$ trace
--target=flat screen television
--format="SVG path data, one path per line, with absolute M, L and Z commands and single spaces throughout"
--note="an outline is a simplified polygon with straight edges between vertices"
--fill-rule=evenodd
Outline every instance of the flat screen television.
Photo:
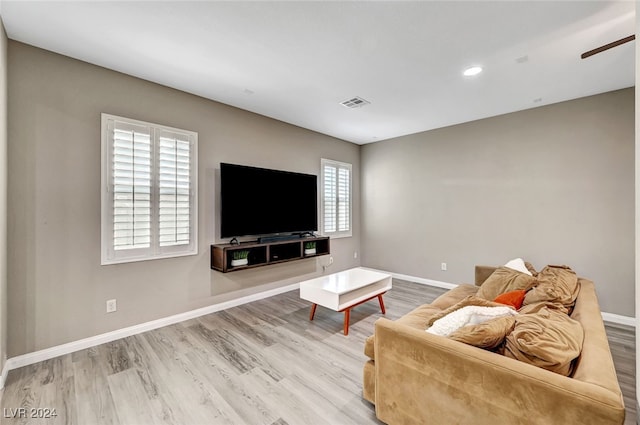
M 221 163 L 220 171 L 221 179 L 221 238 L 255 235 L 266 235 L 316 231 L 318 227 L 317 194 L 317 176 L 315 175 L 276 170 L 225 163 Z

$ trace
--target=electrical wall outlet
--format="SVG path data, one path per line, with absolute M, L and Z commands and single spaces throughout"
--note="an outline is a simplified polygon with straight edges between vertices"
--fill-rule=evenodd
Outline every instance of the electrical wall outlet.
M 442 264 L 441 262 L 441 270 L 443 271 L 447 271 L 447 263 L 443 262 Z
M 354 259 L 357 259 L 358 257 L 358 252 L 356 251 L 354 251 Z
M 116 299 L 106 300 L 106 312 L 109 313 L 115 312 L 117 309 L 117 304 Z
M 329 265 L 333 264 L 333 260 L 334 261 L 332 256 L 330 257 L 329 258 Z

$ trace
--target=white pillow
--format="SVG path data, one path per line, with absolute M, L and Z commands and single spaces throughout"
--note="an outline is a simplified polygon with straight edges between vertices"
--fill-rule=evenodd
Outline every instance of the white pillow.
M 481 324 L 489 320 L 501 317 L 518 315 L 513 308 L 506 306 L 487 307 L 483 306 L 466 306 L 452 312 L 436 321 L 425 331 L 430 333 L 443 336 L 447 336 L 462 327 L 469 325 Z
M 526 268 L 524 261 L 520 258 L 516 258 L 506 263 L 504 267 L 510 268 L 514 270 L 519 271 L 526 274 L 532 277 L 532 273 Z

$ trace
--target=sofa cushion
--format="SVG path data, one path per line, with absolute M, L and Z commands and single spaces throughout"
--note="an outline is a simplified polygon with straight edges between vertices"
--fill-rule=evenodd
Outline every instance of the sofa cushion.
M 515 325 L 515 316 L 507 316 L 488 321 L 482 324 L 465 326 L 459 329 L 448 336 L 451 339 L 481 348 L 492 350 L 499 346 L 504 341 L 506 336 L 511 333 Z
M 521 308 L 527 291 L 525 290 L 514 290 L 497 296 L 494 301 L 495 302 L 511 306 L 515 308 L 516 310 Z
M 484 282 L 478 291 L 476 296 L 489 300 L 494 300 L 498 295 L 515 290 L 527 290 L 534 286 L 536 282 L 536 278 L 527 274 L 503 266 L 496 269 Z
M 525 264 L 524 259 L 523 261 L 520 257 L 515 259 L 511 260 L 504 265 L 505 267 L 513 269 L 521 272 L 527 274 L 527 275 L 532 276 L 532 274 L 528 269 Z
M 584 331 L 581 324 L 563 313 L 543 306 L 538 313 L 530 314 L 519 314 L 515 319 L 515 326 L 512 332 L 506 337 L 504 351 L 504 355 L 568 377 L 572 371 L 572 362 L 580 355 L 584 339 Z
M 364 350 L 364 354 L 371 359 L 375 359 L 374 341 L 375 343 L 374 335 L 370 335 L 372 336 L 367 337 L 365 341 Z
M 538 285 L 526 294 L 523 305 L 535 304 L 541 302 L 559 304 L 565 307 L 565 312 L 569 313 L 573 307 L 579 291 L 579 286 L 578 279 L 574 271 L 566 266 L 546 266 L 537 276 Z

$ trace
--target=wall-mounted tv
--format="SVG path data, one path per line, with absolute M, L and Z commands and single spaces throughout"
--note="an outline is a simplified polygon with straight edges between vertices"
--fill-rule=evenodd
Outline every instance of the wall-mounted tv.
M 314 175 L 231 164 L 221 163 L 220 171 L 221 203 L 221 238 L 228 238 L 252 235 L 264 235 L 316 231 L 318 227 L 317 194 L 317 176 Z

